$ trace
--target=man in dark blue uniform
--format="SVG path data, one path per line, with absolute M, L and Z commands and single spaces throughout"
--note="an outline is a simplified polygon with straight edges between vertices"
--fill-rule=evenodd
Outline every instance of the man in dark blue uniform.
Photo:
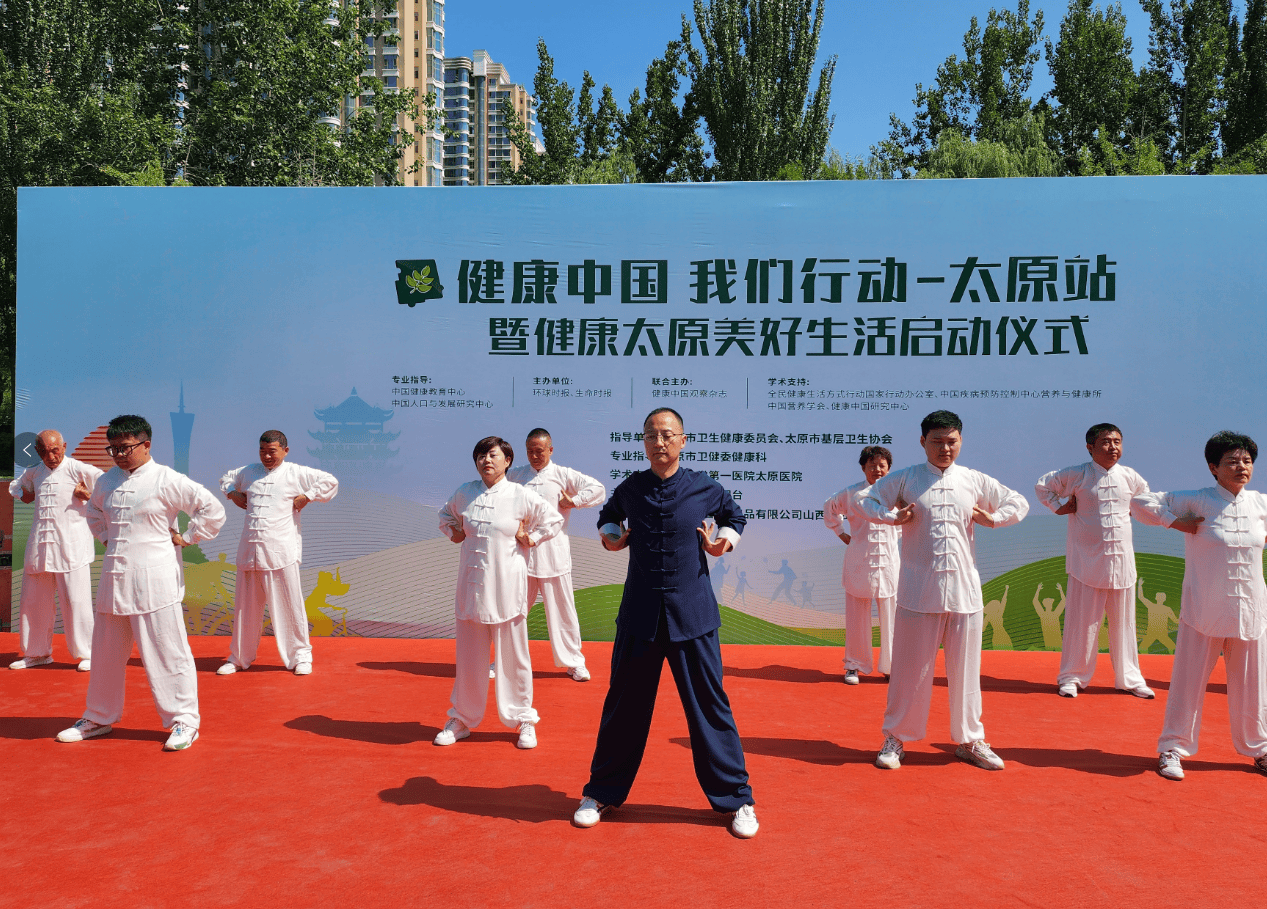
M 706 474 L 680 467 L 679 460 L 685 441 L 683 420 L 674 410 L 663 408 L 653 411 L 644 422 L 644 446 L 652 469 L 636 473 L 619 485 L 598 516 L 603 547 L 614 552 L 629 546 L 630 558 L 613 649 L 610 679 L 588 783 L 572 822 L 581 827 L 593 827 L 608 809 L 622 804 L 627 798 L 644 753 L 663 664 L 667 659 L 686 713 L 696 776 L 714 811 L 732 814 L 731 832 L 744 839 L 755 835 L 758 827 L 740 740 L 722 683 L 722 664 L 718 636 L 720 612 L 711 587 L 705 554 L 720 556 L 734 547 L 746 522 L 730 494 Z M 712 539 L 713 521 L 718 527 L 716 540 Z

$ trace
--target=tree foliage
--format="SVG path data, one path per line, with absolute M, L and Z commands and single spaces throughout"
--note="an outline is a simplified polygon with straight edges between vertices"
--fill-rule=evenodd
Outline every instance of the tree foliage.
M 653 183 L 699 181 L 707 178 L 707 158 L 699 128 L 700 120 L 693 93 L 684 90 L 682 82 L 688 75 L 685 52 L 690 36 L 690 28 L 684 19 L 682 39 L 669 42 L 663 55 L 647 66 L 644 98 L 636 88 L 629 98 L 629 110 L 620 120 L 620 146 L 632 159 L 640 180 Z

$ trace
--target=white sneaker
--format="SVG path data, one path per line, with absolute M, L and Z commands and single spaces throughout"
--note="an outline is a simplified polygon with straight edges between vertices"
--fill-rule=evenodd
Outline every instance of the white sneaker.
M 1076 698 L 1078 695 L 1078 687 L 1076 682 L 1069 682 L 1061 683 L 1058 687 L 1058 695 L 1067 698 Z
M 99 724 L 85 718 L 81 718 L 71 727 L 60 732 L 56 737 L 56 742 L 69 743 L 83 741 L 87 739 L 108 734 L 112 731 L 112 726 L 108 724 Z
M 849 685 L 857 685 L 860 683 L 859 672 L 856 670 L 846 670 L 844 677 L 844 684 Z
M 8 668 L 12 670 L 18 670 L 32 668 L 49 664 L 53 661 L 51 655 L 47 655 L 40 657 L 24 657 L 10 663 Z
M 574 814 L 572 822 L 574 826 L 582 828 L 589 828 L 598 824 L 602 817 L 613 806 L 601 804 L 591 797 L 584 797 Z
M 470 737 L 470 731 L 461 720 L 455 717 L 450 717 L 443 728 L 432 741 L 435 746 L 446 746 L 453 745 L 458 740 Z
M 222 676 L 232 675 L 239 671 L 239 667 L 234 663 L 230 661 L 227 661 L 216 670 L 216 674 Z
M 87 672 L 91 671 L 91 659 L 82 659 L 76 667 L 78 672 Z
M 735 836 L 741 838 L 752 838 L 758 832 L 759 824 L 755 814 L 755 807 L 751 804 L 743 806 L 734 813 L 730 829 Z
M 173 751 L 184 750 L 190 747 L 199 736 L 198 729 L 178 721 L 172 728 L 170 734 L 163 747 L 163 751 Z
M 584 665 L 567 669 L 567 674 L 576 681 L 580 682 L 589 681 L 592 677 Z
M 885 739 L 881 749 L 875 761 L 875 765 L 879 768 L 892 770 L 899 769 L 901 761 L 904 756 L 904 748 L 900 740 L 890 734 L 886 733 Z
M 304 676 L 312 674 L 312 666 L 311 662 L 306 661 L 304 662 L 299 662 L 295 667 L 293 671 L 294 675 L 299 676 Z
M 518 739 L 516 744 L 519 749 L 529 750 L 537 747 L 537 739 L 534 724 L 524 722 L 520 725 Z
M 1143 699 L 1155 699 L 1155 694 L 1152 689 L 1145 685 L 1142 685 L 1137 687 L 1126 690 L 1135 697 Z
M 1184 779 L 1184 773 L 1181 763 L 1181 756 L 1179 752 L 1172 750 L 1159 753 L 1158 774 L 1167 780 L 1180 781 Z
M 962 743 L 957 746 L 955 754 L 958 758 L 985 770 L 1001 770 L 1005 767 L 1003 760 L 993 752 L 988 743 L 982 740 L 969 743 Z

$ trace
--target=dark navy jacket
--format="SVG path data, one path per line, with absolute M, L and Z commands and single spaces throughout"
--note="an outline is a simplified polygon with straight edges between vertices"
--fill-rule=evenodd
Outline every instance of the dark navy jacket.
M 674 642 L 693 639 L 721 627 L 719 608 L 710 583 L 706 558 L 697 529 L 708 518 L 741 534 L 747 520 L 728 492 L 706 474 L 681 467 L 665 481 L 650 470 L 639 471 L 621 482 L 599 513 L 598 525 L 625 523 L 630 528 L 628 572 L 616 625 L 640 640 L 654 640 L 662 607 L 667 619 L 669 636 Z

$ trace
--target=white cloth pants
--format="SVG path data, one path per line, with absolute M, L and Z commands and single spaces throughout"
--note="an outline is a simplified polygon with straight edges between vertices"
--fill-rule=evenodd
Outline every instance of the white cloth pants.
M 91 659 L 94 619 L 90 564 L 68 572 L 50 572 L 24 573 L 20 598 L 20 645 L 23 656 L 37 658 L 51 655 L 55 618 L 54 593 L 60 603 L 67 647 L 75 660 Z
M 856 597 L 846 593 L 846 635 L 844 664 L 846 669 L 868 674 L 873 671 L 873 659 L 871 626 L 873 598 Z M 892 651 L 892 643 L 896 602 L 895 597 L 877 598 L 880 638 L 879 672 L 886 675 L 890 674 Z
M 97 723 L 114 724 L 122 715 L 125 693 L 125 670 L 135 640 L 163 727 L 168 729 L 178 721 L 197 728 L 200 723 L 195 665 L 186 634 L 182 605 L 177 603 L 150 613 L 131 615 L 96 614 L 93 636 L 93 664 L 88 687 L 84 717 Z
M 1100 626 L 1107 611 L 1110 641 L 1110 654 L 1116 689 L 1133 689 L 1147 685 L 1140 670 L 1136 629 L 1134 588 L 1108 589 L 1089 587 L 1071 576 L 1068 580 L 1061 659 L 1057 685 L 1075 682 L 1079 688 L 1086 688 L 1094 674 L 1098 655 Z
M 255 661 L 263 629 L 264 610 L 267 605 L 272 618 L 273 630 L 280 658 L 288 670 L 293 670 L 299 662 L 312 662 L 312 652 L 300 578 L 299 562 L 285 568 L 273 570 L 257 570 L 241 569 L 237 571 L 234 599 L 235 607 L 230 654 L 230 661 L 245 670 Z
M 543 604 L 551 648 L 555 666 L 570 668 L 584 667 L 585 660 L 581 650 L 582 643 L 578 617 L 576 611 L 571 576 L 570 572 L 560 576 L 541 578 L 528 576 L 528 606 L 530 610 L 540 594 Z
M 536 724 L 540 718 L 532 706 L 533 680 L 525 616 L 518 616 L 506 622 L 486 624 L 475 621 L 456 620 L 456 656 L 455 679 L 448 716 L 458 718 L 469 728 L 474 729 L 482 720 L 487 702 L 488 682 L 488 659 L 490 644 L 494 645 L 495 695 L 499 719 L 507 727 L 514 728 L 523 723 Z
M 984 740 L 980 683 L 980 661 L 984 613 L 920 613 L 899 606 L 896 611 L 891 675 L 883 731 L 904 742 L 920 740 L 925 737 L 933 687 L 935 663 L 939 646 L 944 646 L 948 688 L 951 737 L 958 744 Z
M 1197 754 L 1203 702 L 1209 677 L 1221 651 L 1224 657 L 1227 680 L 1227 698 L 1232 741 L 1237 752 L 1254 759 L 1267 753 L 1267 632 L 1254 641 L 1209 637 L 1180 621 L 1162 734 L 1158 743 L 1158 753 L 1174 750 L 1187 757 Z

